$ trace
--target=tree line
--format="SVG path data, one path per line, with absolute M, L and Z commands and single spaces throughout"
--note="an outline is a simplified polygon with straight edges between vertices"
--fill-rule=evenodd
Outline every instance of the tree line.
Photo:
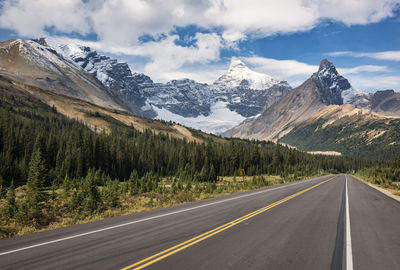
M 157 134 L 149 130 L 140 132 L 133 127 L 115 121 L 110 123 L 111 129 L 110 133 L 94 131 L 83 123 L 63 116 L 55 109 L 39 101 L 27 101 L 15 96 L 1 98 L 0 103 L 0 198 L 7 199 L 2 215 L 7 218 L 18 218 L 21 222 L 32 221 L 39 224 L 49 222 L 43 218 L 44 202 L 59 195 L 55 191 L 62 186 L 64 197 L 68 199 L 68 210 L 80 213 L 91 213 L 106 205 L 117 207 L 119 203 L 119 194 L 126 193 L 132 195 L 155 191 L 163 193 L 163 187 L 159 185 L 160 179 L 167 177 L 174 179 L 168 192 L 175 194 L 176 190 L 191 189 L 193 183 L 199 191 L 203 187 L 212 191 L 219 176 L 237 176 L 241 173 L 248 175 L 272 174 L 295 179 L 301 177 L 314 175 L 321 170 L 328 172 L 344 172 L 380 164 L 379 162 L 353 157 L 341 157 L 312 155 L 270 142 L 237 139 L 215 140 L 210 138 L 201 143 L 188 141 L 171 137 L 162 133 Z M 23 201 L 17 205 L 15 187 L 26 185 Z M 251 185 L 259 187 L 267 183 L 261 178 L 254 178 Z
M 156 134 L 149 130 L 140 132 L 132 127 L 113 124 L 111 134 L 94 132 L 82 123 L 74 120 L 68 119 L 48 108 L 30 110 L 24 107 L 18 108 L 1 104 L 0 113 L 0 176 L 3 180 L 2 186 L 9 186 L 12 180 L 19 186 L 27 183 L 31 163 L 38 154 L 41 158 L 47 175 L 43 181 L 43 186 L 50 186 L 55 182 L 59 185 L 67 175 L 70 179 L 80 179 L 85 177 L 89 170 L 99 170 L 112 178 L 122 181 L 128 180 L 133 170 L 141 177 L 150 172 L 159 177 L 176 176 L 186 180 L 201 181 L 216 181 L 217 175 L 238 175 L 239 169 L 243 169 L 247 175 L 270 174 L 290 174 L 294 173 L 311 174 L 316 173 L 320 169 L 341 172 L 367 166 L 372 162 L 352 157 L 339 157 L 311 155 L 269 142 L 265 142 L 233 139 L 222 143 L 210 141 L 203 143 L 189 142 L 180 139 L 172 138 L 164 134 Z

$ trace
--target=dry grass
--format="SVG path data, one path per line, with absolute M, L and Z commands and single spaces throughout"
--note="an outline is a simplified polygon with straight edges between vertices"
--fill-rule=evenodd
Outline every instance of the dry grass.
M 216 184 L 216 189 L 211 192 L 206 192 L 206 188 L 207 184 L 202 184 L 202 192 L 196 192 L 194 184 L 191 191 L 186 191 L 182 190 L 175 194 L 171 194 L 170 192 L 158 193 L 153 192 L 132 196 L 125 194 L 120 195 L 120 206 L 113 208 L 104 204 L 96 214 L 96 212 L 90 215 L 78 215 L 70 211 L 68 207 L 68 199 L 63 194 L 63 189 L 56 190 L 56 199 L 50 200 L 44 205 L 42 213 L 51 221 L 47 225 L 41 226 L 36 226 L 27 223 L 23 224 L 17 222 L 16 219 L 7 220 L 1 219 L 0 224 L 0 238 L 19 236 L 36 232 L 50 230 L 69 226 L 74 224 L 78 224 L 96 221 L 112 217 L 137 213 L 184 203 L 218 197 L 240 192 L 248 191 L 255 188 L 250 185 L 253 177 L 246 176 L 244 177 L 236 177 L 236 182 L 233 177 L 220 177 L 220 181 Z M 262 175 L 269 185 L 277 185 L 285 181 L 279 176 Z M 25 193 L 25 186 L 16 189 L 17 201 L 22 201 Z M 163 179 L 160 184 L 166 187 L 171 186 L 167 179 Z M 0 201 L 0 208 L 2 209 L 6 203 L 4 199 Z
M 55 106 L 58 112 L 70 118 L 78 120 L 85 123 L 94 130 L 95 128 L 99 131 L 103 131 L 110 132 L 111 123 L 106 118 L 112 119 L 128 126 L 132 126 L 139 131 L 152 130 L 155 134 L 162 133 L 167 134 L 168 136 L 189 141 L 204 142 L 201 138 L 194 136 L 190 130 L 182 126 L 175 124 L 169 124 L 136 116 L 122 110 L 113 109 L 99 106 L 83 100 L 58 93 L 36 87 L 15 82 L 8 86 L 18 89 L 20 91 L 25 91 L 30 94 L 51 106 Z M 100 117 L 93 116 L 96 112 Z
M 357 175 L 352 175 L 352 176 L 360 181 L 364 182 L 368 184 L 376 187 L 388 195 L 392 195 L 396 196 L 396 200 L 400 201 L 400 182 L 392 182 L 391 186 L 383 185 L 378 185 L 368 180 Z

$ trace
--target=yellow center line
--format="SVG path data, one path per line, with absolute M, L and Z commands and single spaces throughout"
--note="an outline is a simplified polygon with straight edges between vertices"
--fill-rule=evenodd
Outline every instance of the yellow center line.
M 154 263 L 174 254 L 195 244 L 208 238 L 240 223 L 251 218 L 272 208 L 283 203 L 304 193 L 325 183 L 331 180 L 336 177 L 332 177 L 324 181 L 291 195 L 280 200 L 248 214 L 204 233 L 188 240 L 165 250 L 144 259 L 126 267 L 122 268 L 122 270 L 133 269 L 137 270 L 142 269 Z

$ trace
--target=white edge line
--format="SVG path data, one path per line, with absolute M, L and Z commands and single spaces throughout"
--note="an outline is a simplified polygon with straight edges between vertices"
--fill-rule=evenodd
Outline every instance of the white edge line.
M 21 251 L 38 247 L 63 241 L 84 236 L 113 229 L 130 225 L 142 222 L 159 218 L 167 216 L 185 212 L 201 208 L 229 201 L 240 199 L 246 197 L 253 196 L 258 194 L 280 189 L 300 184 L 304 183 L 303 180 L 298 182 L 278 187 L 264 190 L 243 195 L 232 198 L 227 199 L 202 205 L 180 210 L 175 211 L 142 219 L 116 225 L 107 227 L 100 229 L 87 232 L 70 236 L 49 241 L 29 246 L 0 253 L 0 257 L 1 256 Z M 315 178 L 311 180 L 316 180 Z
M 346 270 L 353 270 L 353 261 L 352 248 L 351 235 L 350 218 L 349 209 L 348 190 L 348 186 L 347 181 L 348 183 L 347 175 L 345 175 L 346 179 Z

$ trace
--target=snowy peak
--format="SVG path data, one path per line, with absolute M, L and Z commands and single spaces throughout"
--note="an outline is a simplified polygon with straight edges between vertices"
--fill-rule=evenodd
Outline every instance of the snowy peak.
M 324 60 L 321 60 L 318 72 L 321 75 L 325 74 L 338 75 L 338 73 L 335 66 L 331 62 L 326 59 L 322 59 Z
M 258 90 L 262 90 L 270 88 L 275 85 L 280 84 L 285 84 L 289 86 L 286 82 L 279 81 L 266 74 L 259 73 L 251 70 L 240 60 L 236 58 L 232 58 L 228 71 L 222 76 L 214 82 L 214 86 L 216 86 L 219 90 L 223 90 L 227 88 L 232 88 L 241 87 L 253 89 Z
M 346 90 L 350 88 L 351 88 L 351 86 L 347 79 L 340 75 L 333 64 L 326 59 L 323 59 L 320 64 L 317 74 L 318 79 L 324 84 L 324 86 L 340 91 Z
M 29 40 L 15 39 L 0 43 L 0 55 L 6 57 L 7 55 L 7 62 L 3 64 L 7 66 L 6 70 L 10 72 L 20 72 L 25 71 L 33 77 L 38 75 L 42 71 L 49 72 L 61 75 L 60 69 L 65 69 L 73 70 L 74 73 L 80 69 L 71 61 L 58 54 L 52 47 L 48 46 L 45 39 L 41 38 L 42 39 Z
M 314 73 L 311 78 L 317 86 L 318 90 L 320 94 L 321 101 L 326 105 L 331 105 L 352 104 L 359 108 L 369 108 L 370 106 L 371 95 L 363 91 L 353 88 L 349 82 L 346 78 L 339 74 L 334 64 L 327 60 L 328 59 L 323 59 L 320 63 L 319 67 L 318 72 Z
M 334 104 L 339 105 L 343 104 L 342 92 L 351 89 L 351 86 L 347 79 L 340 75 L 337 71 L 334 65 L 326 59 L 323 59 L 320 63 L 318 72 L 314 73 L 311 78 L 317 86 L 320 93 L 320 97 L 322 102 L 326 105 L 330 105 Z
M 236 58 L 232 58 L 231 61 L 228 71 L 228 73 L 233 72 L 235 72 L 235 70 L 249 70 L 249 68 L 240 60 Z

